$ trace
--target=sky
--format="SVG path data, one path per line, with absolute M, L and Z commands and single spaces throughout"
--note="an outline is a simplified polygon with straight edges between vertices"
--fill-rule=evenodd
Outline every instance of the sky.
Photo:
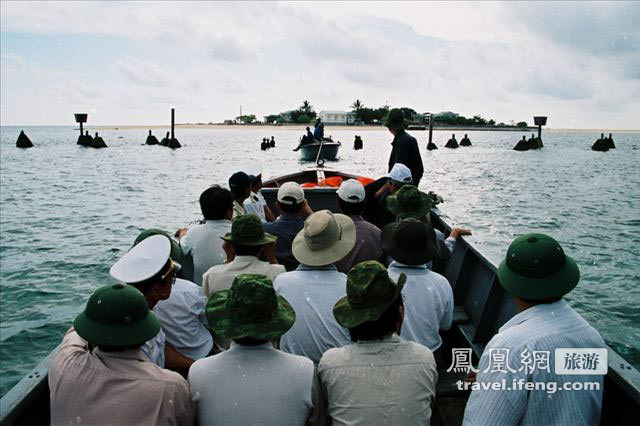
M 1 1 L 0 6 L 0 124 L 5 125 L 73 125 L 73 112 L 89 112 L 89 125 L 144 125 L 169 124 L 171 107 L 176 108 L 176 122 L 218 122 L 238 116 L 240 111 L 259 117 L 297 108 L 306 99 L 317 110 L 348 110 L 357 98 L 366 106 L 412 107 L 419 112 L 453 111 L 469 117 L 477 114 L 500 122 L 531 121 L 534 115 L 547 115 L 549 128 L 640 129 L 640 2 L 215 2 L 53 2 Z

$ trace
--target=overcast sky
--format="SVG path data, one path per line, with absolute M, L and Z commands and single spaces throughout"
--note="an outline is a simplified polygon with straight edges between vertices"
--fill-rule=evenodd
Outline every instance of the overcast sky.
M 549 128 L 611 128 L 640 129 L 640 2 L 496 3 L 428 2 L 394 3 L 375 2 L 207 3 L 169 2 L 1 2 L 1 61 L 0 120 L 3 125 L 40 125 L 73 124 L 73 112 L 89 112 L 89 124 L 167 124 L 174 106 L 178 122 L 216 122 L 237 116 L 241 104 L 244 112 L 258 116 L 294 109 L 307 98 L 316 110 L 348 110 L 356 98 L 368 106 L 409 106 L 420 112 L 454 111 L 469 116 L 477 114 L 500 121 L 532 121 L 532 115 L 549 115 Z

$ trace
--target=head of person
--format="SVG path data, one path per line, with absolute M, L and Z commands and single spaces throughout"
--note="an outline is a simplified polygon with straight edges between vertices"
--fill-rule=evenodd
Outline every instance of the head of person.
M 305 197 L 304 191 L 298 183 L 292 182 L 287 182 L 279 187 L 277 194 L 277 207 L 282 213 L 289 214 L 297 214 L 301 212 L 304 205 Z
M 230 191 L 217 185 L 215 185 L 206 189 L 200 196 L 199 201 L 202 213 L 205 220 L 216 220 L 231 219 L 233 214 L 233 196 Z
M 325 266 L 333 264 L 347 255 L 355 245 L 356 237 L 356 229 L 353 220 L 344 214 L 335 214 L 328 210 L 320 210 L 312 214 L 305 220 L 304 227 L 295 237 L 292 246 L 292 253 L 296 260 L 302 264 L 310 266 Z
M 74 328 L 80 337 L 104 350 L 114 351 L 140 347 L 147 341 L 154 337 L 160 331 L 160 322 L 150 310 L 143 294 L 137 289 L 129 285 L 119 283 L 101 287 L 91 295 L 83 312 L 74 319 Z
M 150 237 L 154 235 L 162 235 L 168 238 L 171 244 L 170 257 L 173 262 L 180 264 L 182 259 L 182 255 L 183 255 L 181 247 L 179 243 L 171 237 L 169 233 L 161 229 L 155 228 L 149 228 L 142 231 L 136 238 L 133 243 L 132 247 L 137 245 L 141 242 Z
M 392 194 L 396 192 L 403 186 L 408 184 L 412 184 L 413 181 L 411 171 L 405 164 L 397 163 L 396 162 L 387 176 L 388 177 L 389 189 Z
M 384 122 L 384 126 L 394 135 L 402 131 L 407 127 L 407 123 L 404 117 L 403 110 L 396 108 L 390 110 Z
M 245 214 L 236 217 L 232 224 L 231 232 L 220 238 L 231 243 L 235 251 L 236 255 L 243 256 L 257 256 L 265 244 L 266 245 L 276 241 L 276 237 L 270 234 L 264 232 L 262 223 L 256 214 Z
M 343 181 L 336 193 L 338 206 L 341 212 L 346 215 L 361 215 L 364 209 L 366 195 L 364 187 L 361 182 L 355 179 L 348 179 L 350 180 Z
M 230 190 L 233 196 L 234 200 L 240 202 L 249 197 L 251 190 L 250 180 L 248 175 L 244 172 L 240 171 L 235 173 L 230 177 L 228 182 Z
M 241 274 L 235 277 L 230 289 L 216 292 L 211 295 L 206 306 L 206 313 L 210 327 L 217 334 L 233 340 L 238 343 L 251 345 L 258 344 L 277 339 L 291 328 L 295 321 L 295 311 L 283 297 L 276 294 L 271 281 L 267 276 L 255 274 Z
M 431 225 L 415 218 L 409 218 L 388 224 L 382 229 L 381 242 L 382 249 L 394 260 L 402 264 L 409 265 L 422 265 L 427 263 L 435 257 L 438 251 L 435 232 Z
M 544 234 L 532 233 L 516 237 L 508 248 L 505 259 L 500 263 L 497 273 L 498 280 L 505 291 L 514 297 L 519 310 L 523 310 L 532 305 L 556 302 L 576 287 L 580 278 L 580 272 L 573 258 L 566 255 L 558 242 L 551 237 Z
M 386 206 L 389 211 L 399 219 L 412 217 L 420 220 L 424 220 L 432 207 L 432 202 L 430 197 L 426 194 L 420 191 L 414 185 L 403 185 L 396 193 L 391 195 L 386 198 Z
M 339 300 L 334 306 L 333 313 L 336 320 L 339 324 L 348 329 L 353 342 L 361 341 L 378 340 L 395 333 L 399 333 L 404 315 L 404 309 L 401 291 L 406 281 L 406 275 L 401 273 L 396 283 L 390 278 L 386 269 L 382 264 L 376 261 L 365 261 L 354 266 L 347 275 L 347 295 Z
M 151 310 L 159 301 L 168 299 L 171 293 L 172 286 L 176 279 L 176 274 L 181 266 L 170 259 L 171 247 L 170 239 L 163 235 L 152 235 L 133 247 L 110 268 L 110 275 L 118 281 L 129 284 L 138 289 L 144 296 Z

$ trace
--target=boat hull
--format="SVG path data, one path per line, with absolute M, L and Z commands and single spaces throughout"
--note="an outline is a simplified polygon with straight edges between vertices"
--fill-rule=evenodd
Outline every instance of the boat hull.
M 318 154 L 321 144 L 322 148 L 319 158 L 327 160 L 334 161 L 337 159 L 338 152 L 341 144 L 337 142 L 326 142 L 322 144 L 314 143 L 300 146 L 301 160 L 306 161 L 314 161 L 318 158 Z

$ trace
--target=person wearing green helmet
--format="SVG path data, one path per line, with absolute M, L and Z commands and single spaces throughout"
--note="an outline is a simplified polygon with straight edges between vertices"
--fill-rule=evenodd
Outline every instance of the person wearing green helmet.
M 189 371 L 189 383 L 193 394 L 198 395 L 197 416 L 200 425 L 325 425 L 324 404 L 313 362 L 305 357 L 285 353 L 274 348 L 272 343 L 293 326 L 296 319 L 295 311 L 285 298 L 276 294 L 271 281 L 267 276 L 258 274 L 241 274 L 236 276 L 230 288 L 213 293 L 207 304 L 207 316 L 211 327 L 216 333 L 232 340 L 230 350 L 196 361 Z
M 141 350 L 141 346 L 160 332 L 160 322 L 149 309 L 144 295 L 134 287 L 124 284 L 102 286 L 91 295 L 83 312 L 78 315 L 51 362 L 48 378 L 50 392 L 51 424 L 130 425 L 193 425 L 195 409 L 191 400 L 187 382 L 179 374 L 161 368 L 150 362 Z
M 384 266 L 376 261 L 365 261 L 353 267 L 349 272 L 346 285 L 346 296 L 338 300 L 333 307 L 333 315 L 338 323 L 349 331 L 351 344 L 325 351 L 317 367 L 323 392 L 327 397 L 328 414 L 334 425 L 429 425 L 431 416 L 431 405 L 435 398 L 435 388 L 438 376 L 434 356 L 430 349 L 420 344 L 402 339 L 399 335 L 404 317 L 404 306 L 402 292 L 407 276 L 401 273 L 395 281 L 390 278 Z
M 562 299 L 578 285 L 580 273 L 575 261 L 565 254 L 559 243 L 551 237 L 543 234 L 531 233 L 514 238 L 497 272 L 497 278 L 502 288 L 513 297 L 518 313 L 503 325 L 487 345 L 479 362 L 476 379 L 478 385 L 500 382 L 504 379 L 507 383 L 553 384 L 559 392 L 550 393 L 545 389 L 516 386 L 499 390 L 481 387 L 473 388 L 465 410 L 464 425 L 508 424 L 513 425 L 568 425 L 572 424 L 591 425 L 599 424 L 603 392 L 603 378 L 606 373 L 606 359 L 594 360 L 592 367 L 602 362 L 603 371 L 597 374 L 593 368 L 577 373 L 555 372 L 567 366 L 565 357 L 555 355 L 559 348 L 602 350 L 606 345 L 600 334 Z M 567 391 L 566 385 L 582 385 L 581 390 Z M 501 368 L 496 368 L 498 352 L 503 358 Z M 525 364 L 527 357 L 539 362 Z M 586 382 L 598 386 L 585 387 Z

